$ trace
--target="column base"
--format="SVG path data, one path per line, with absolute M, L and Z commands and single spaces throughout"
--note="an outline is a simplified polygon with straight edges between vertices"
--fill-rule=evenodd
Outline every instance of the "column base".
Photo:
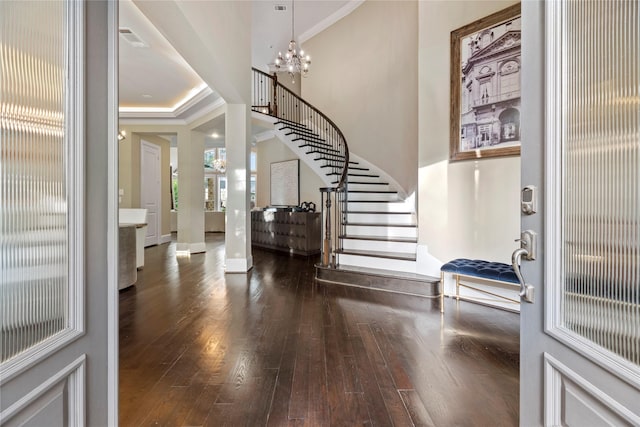
M 205 242 L 193 243 L 182 243 L 178 242 L 176 246 L 176 255 L 182 254 L 181 255 L 189 254 L 202 253 L 206 251 L 206 246 Z
M 247 258 L 227 258 L 225 261 L 225 273 L 245 273 L 249 271 L 253 266 L 252 257 L 250 256 Z

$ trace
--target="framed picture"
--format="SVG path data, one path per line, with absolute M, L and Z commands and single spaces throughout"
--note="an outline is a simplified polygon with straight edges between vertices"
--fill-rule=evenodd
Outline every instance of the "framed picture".
M 454 161 L 493 157 L 520 155 L 521 133 L 521 94 L 520 87 L 521 65 L 521 14 L 520 3 L 476 21 L 456 30 L 451 33 L 451 61 L 450 160 Z
M 295 159 L 284 161 L 271 163 L 270 168 L 270 206 L 279 207 L 285 207 L 298 206 L 300 197 L 299 182 L 299 159 Z

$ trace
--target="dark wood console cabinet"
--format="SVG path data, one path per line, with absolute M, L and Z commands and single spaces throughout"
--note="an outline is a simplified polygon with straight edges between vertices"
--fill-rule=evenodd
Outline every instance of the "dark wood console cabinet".
M 308 212 L 274 211 L 251 211 L 251 237 L 252 245 L 265 248 L 306 256 L 320 253 L 321 243 L 321 214 Z

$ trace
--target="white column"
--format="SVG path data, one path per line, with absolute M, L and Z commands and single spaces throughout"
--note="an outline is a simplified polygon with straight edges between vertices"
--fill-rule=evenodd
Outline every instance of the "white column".
M 205 136 L 202 132 L 192 131 L 185 128 L 178 132 L 178 228 L 176 253 L 180 255 L 204 252 L 206 248 L 204 240 L 204 144 Z
M 227 104 L 225 119 L 225 128 L 227 191 L 226 224 L 225 231 L 225 248 L 226 252 L 225 267 L 227 273 L 245 273 L 252 268 L 250 216 L 250 116 L 249 107 L 245 104 Z

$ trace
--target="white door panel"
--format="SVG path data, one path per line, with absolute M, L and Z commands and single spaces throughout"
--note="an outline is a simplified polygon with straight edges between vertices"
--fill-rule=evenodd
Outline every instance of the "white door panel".
M 538 255 L 535 261 L 522 261 L 522 272 L 526 282 L 535 288 L 535 303 L 521 305 L 521 348 L 520 423 L 525 426 L 544 425 L 594 426 L 601 425 L 640 425 L 640 282 L 640 227 L 640 74 L 639 9 L 637 0 L 603 2 L 563 1 L 522 2 L 523 31 L 522 116 L 527 118 L 522 140 L 522 186 L 533 185 L 538 188 L 539 213 L 522 216 L 522 229 L 538 232 Z
M 161 234 L 160 227 L 160 217 L 161 195 L 160 191 L 161 185 L 161 167 L 160 158 L 161 154 L 160 147 L 147 141 L 141 140 L 141 207 L 147 209 L 147 231 L 145 241 L 145 246 L 156 245 L 160 243 Z
M 2 412 L 3 426 L 45 426 L 82 425 L 85 418 L 84 409 L 86 356 L 82 356 L 49 378 L 19 399 L 12 405 Z

